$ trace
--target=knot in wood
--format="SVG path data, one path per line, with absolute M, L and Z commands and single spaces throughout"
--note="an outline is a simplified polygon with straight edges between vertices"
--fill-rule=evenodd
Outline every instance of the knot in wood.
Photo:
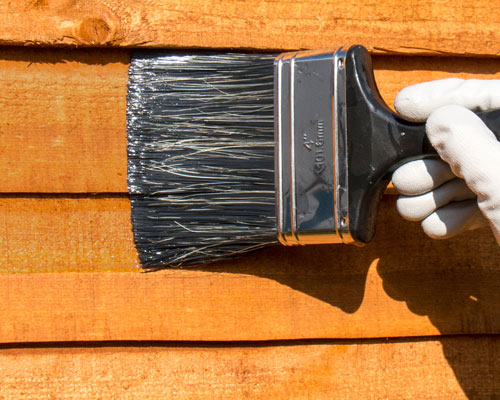
M 82 42 L 88 44 L 103 44 L 107 42 L 111 39 L 114 34 L 114 30 L 110 24 L 101 18 L 92 17 L 85 19 L 80 23 L 77 34 L 77 39 Z

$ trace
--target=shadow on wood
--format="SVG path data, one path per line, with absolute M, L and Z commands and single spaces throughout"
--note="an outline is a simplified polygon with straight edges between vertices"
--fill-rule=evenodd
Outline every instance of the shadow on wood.
M 453 239 L 440 241 L 429 239 L 422 232 L 418 223 L 403 221 L 395 212 L 395 197 L 382 202 L 376 238 L 373 243 L 362 248 L 340 245 L 293 248 L 273 248 L 250 255 L 237 264 L 222 263 L 206 268 L 208 270 L 250 274 L 272 279 L 337 307 L 345 313 L 355 314 L 363 304 L 367 274 L 373 259 L 378 256 L 377 273 L 382 278 L 384 291 L 393 299 L 406 303 L 411 313 L 427 317 L 441 334 L 500 334 L 500 251 L 491 233 L 486 229 L 470 232 Z M 482 391 L 482 384 L 472 379 L 467 365 L 480 365 L 480 361 L 494 358 L 496 353 L 494 348 L 491 354 L 486 346 L 479 354 L 471 347 L 459 341 L 449 341 L 443 340 L 443 351 L 460 384 L 470 397 Z M 486 365 L 481 366 L 494 382 L 500 381 L 500 373 Z M 374 320 L 378 313 L 385 310 L 373 310 Z M 405 330 L 401 319 L 401 333 Z

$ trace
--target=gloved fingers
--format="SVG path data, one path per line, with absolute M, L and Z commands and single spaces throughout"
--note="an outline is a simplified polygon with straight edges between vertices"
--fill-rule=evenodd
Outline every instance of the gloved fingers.
M 476 195 L 470 190 L 462 179 L 455 178 L 445 183 L 432 191 L 416 196 L 400 196 L 397 201 L 397 207 L 398 211 L 403 218 L 412 221 L 421 221 L 439 208 L 444 206 L 452 202 L 457 202 L 476 198 Z
M 474 113 L 462 107 L 456 106 L 446 106 L 437 110 L 429 117 L 426 127 L 428 137 L 431 143 L 437 150 L 441 158 L 449 164 L 454 174 L 463 178 L 470 189 L 477 195 L 479 208 L 487 219 L 491 222 L 492 230 L 500 243 L 500 144 L 494 135 Z
M 425 233 L 430 237 L 436 239 L 443 239 L 455 236 L 465 231 L 479 228 L 488 225 L 488 221 L 484 217 L 479 209 L 475 200 L 468 200 L 464 201 L 452 203 L 438 209 L 422 221 L 421 225 Z
M 395 170 L 392 177 L 392 182 L 395 188 L 400 194 L 413 196 L 428 192 L 450 180 L 456 178 L 447 163 L 437 158 L 430 158 L 411 161 L 404 164 Z
M 479 111 L 483 111 L 500 108 L 500 80 L 486 80 L 472 79 L 466 80 L 455 78 L 450 78 L 422 83 L 407 87 L 400 91 L 395 100 L 394 105 L 399 114 L 405 118 L 412 121 L 422 122 L 426 120 L 433 111 L 443 106 L 450 105 L 460 105 L 471 110 Z

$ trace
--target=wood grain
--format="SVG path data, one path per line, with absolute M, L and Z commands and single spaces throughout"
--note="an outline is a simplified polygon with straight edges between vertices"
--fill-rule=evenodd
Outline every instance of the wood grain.
M 125 52 L 94 52 L 88 51 L 60 52 L 42 49 L 5 49 L 0 50 L 0 155 L 0 191 L 17 192 L 126 192 L 126 130 L 125 126 L 127 70 L 129 57 Z
M 199 270 L 172 270 L 149 274 L 140 273 L 132 238 L 126 182 L 125 100 L 129 52 L 119 47 L 150 47 L 270 50 L 329 47 L 361 42 L 375 54 L 376 76 L 383 95 L 391 104 L 397 91 L 408 84 L 451 76 L 486 78 L 500 77 L 500 60 L 491 57 L 500 54 L 498 25 L 500 7 L 487 1 L 437 2 L 351 1 L 191 0 L 106 1 L 26 0 L 0 3 L 0 45 L 43 46 L 28 48 L 0 47 L 0 155 L 0 251 L 0 381 L 0 398 L 312 398 L 316 399 L 417 398 L 443 399 L 494 398 L 499 394 L 499 336 L 420 337 L 429 335 L 500 334 L 500 250 L 487 230 L 466 234 L 450 241 L 437 242 L 424 238 L 417 225 L 401 221 L 394 212 L 394 199 L 384 199 L 376 241 L 362 249 L 345 246 L 326 246 L 295 249 L 273 248 L 233 261 L 212 265 Z M 359 337 L 420 336 L 406 339 L 328 340 L 322 338 L 353 338 Z M 315 341 L 233 343 L 237 340 L 311 339 Z M 474 56 L 470 58 L 415 57 L 415 55 L 444 55 Z M 104 49 L 72 49 L 76 46 L 116 47 Z M 167 343 L 135 341 L 139 340 L 172 340 Z M 414 57 L 386 56 L 401 52 Z M 60 50 L 44 46 L 63 46 Z
M 41 272 L 64 272 L 85 271 L 89 272 L 108 271 L 136 271 L 139 267 L 133 240 L 130 216 L 130 201 L 126 195 L 116 196 L 83 196 L 73 195 L 45 196 L 36 194 L 31 196 L 23 195 L 13 195 L 0 198 L 0 269 L 0 273 Z
M 282 49 L 335 47 L 348 44 L 364 44 L 371 50 L 380 53 L 498 55 L 500 51 L 500 35 L 498 28 L 500 9 L 496 3 L 485 0 L 467 0 L 452 2 L 425 0 L 421 2 L 384 0 L 373 2 L 357 0 L 336 1 L 332 0 L 314 1 L 232 0 L 228 1 L 176 0 L 161 1 L 153 0 L 138 2 L 130 0 L 91 0 L 79 1 L 57 0 L 24 0 L 0 3 L 0 43 L 22 45 L 59 45 L 124 46 Z
M 433 399 L 446 400 L 495 398 L 500 389 L 500 340 L 495 337 L 463 337 L 408 341 L 389 340 L 382 342 L 371 341 L 277 345 L 220 345 L 152 344 L 142 347 L 140 343 L 125 347 L 90 347 L 6 348 L 0 351 L 0 397 L 4 398 L 125 399 L 137 398 L 158 399 L 340 399 Z
M 75 51 L 47 49 L 3 48 L 0 54 L 0 168 L 0 192 L 46 192 L 75 193 L 126 192 L 126 93 L 128 53 L 120 50 L 81 50 Z M 390 105 L 401 88 L 421 81 L 456 76 L 466 78 L 500 78 L 500 59 L 468 59 L 417 57 L 384 57 L 374 57 L 375 74 L 382 94 Z
M 0 342 L 23 342 L 109 340 L 251 340 L 384 337 L 474 333 L 500 333 L 500 251 L 488 229 L 466 234 L 452 240 L 437 241 L 426 238 L 417 224 L 404 221 L 396 214 L 393 197 L 383 199 L 375 242 L 362 248 L 344 245 L 270 248 L 235 260 L 209 265 L 197 270 L 171 270 L 155 273 L 140 273 L 132 239 L 128 201 L 126 197 L 108 198 L 101 196 L 90 198 L 37 196 L 30 198 L 4 196 L 0 201 L 0 292 Z

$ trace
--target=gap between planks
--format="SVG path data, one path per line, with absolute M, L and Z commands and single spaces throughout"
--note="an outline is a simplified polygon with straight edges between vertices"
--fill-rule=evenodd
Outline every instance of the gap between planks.
M 139 342 L 134 346 L 97 347 L 13 348 L 0 350 L 0 396 L 8 398 L 39 398 L 42 393 L 48 397 L 117 399 L 136 398 L 162 399 L 167 397 L 177 399 L 233 398 L 268 399 L 312 398 L 317 399 L 356 399 L 379 398 L 390 399 L 413 398 L 440 399 L 494 398 L 500 389 L 499 379 L 500 341 L 498 337 L 448 337 L 409 341 L 388 340 L 384 343 L 361 342 L 355 343 L 312 343 L 307 345 L 239 347 L 144 346 Z

